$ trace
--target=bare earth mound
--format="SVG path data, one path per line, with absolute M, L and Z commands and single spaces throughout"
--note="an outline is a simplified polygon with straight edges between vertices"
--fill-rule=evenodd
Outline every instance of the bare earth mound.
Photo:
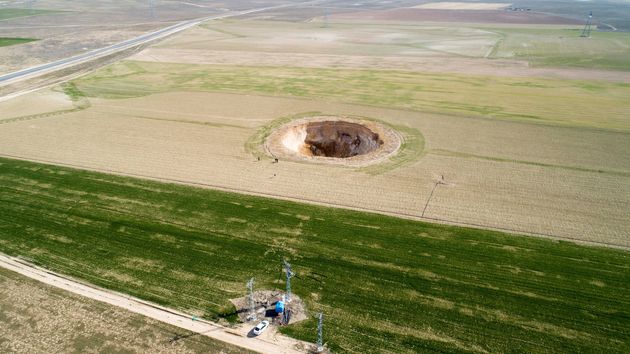
M 339 164 L 354 166 L 365 166 L 380 162 L 392 155 L 400 148 L 401 138 L 396 132 L 382 125 L 372 121 L 360 120 L 344 117 L 317 116 L 300 119 L 289 123 L 272 132 L 267 139 L 265 147 L 269 154 L 276 158 Z
M 254 291 L 254 300 L 257 317 L 257 321 L 265 319 L 270 320 L 271 323 L 279 325 L 281 317 L 276 314 L 275 310 L 275 306 L 277 302 L 283 299 L 284 292 L 267 290 Z M 296 295 L 292 293 L 292 298 L 290 303 L 286 304 L 285 310 L 291 310 L 290 324 L 306 320 L 308 316 L 304 302 Z M 240 320 L 245 323 L 249 322 L 248 296 L 245 296 L 229 300 L 235 307 Z

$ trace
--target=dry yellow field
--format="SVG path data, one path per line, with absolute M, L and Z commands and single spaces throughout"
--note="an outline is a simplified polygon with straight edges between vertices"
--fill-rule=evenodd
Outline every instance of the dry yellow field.
M 441 221 L 547 235 L 584 241 L 630 246 L 628 212 L 630 208 L 630 157 L 623 151 L 627 136 L 620 133 L 431 114 L 305 99 L 214 93 L 174 92 L 127 99 L 90 99 L 91 107 L 84 110 L 46 118 L 17 121 L 3 125 L 0 131 L 0 155 L 129 175 L 187 183 L 210 187 L 403 215 Z M 346 114 L 378 119 L 390 124 L 420 131 L 425 139 L 425 148 L 412 160 L 400 165 L 362 169 L 284 161 L 274 165 L 268 157 L 259 162 L 246 145 L 260 128 L 279 118 L 315 111 L 331 114 Z M 432 191 L 443 175 L 445 182 Z
M 493 30 L 450 27 L 353 24 L 337 24 L 324 28 L 320 24 L 253 21 L 216 21 L 179 34 L 141 52 L 129 60 L 101 69 L 66 86 L 48 89 L 0 103 L 0 155 L 142 177 L 419 218 L 626 247 L 630 247 L 630 137 L 630 105 L 626 98 L 630 90 L 628 74 L 601 70 L 530 68 L 526 62 L 489 60 L 481 58 L 500 36 Z M 398 130 L 406 140 L 400 155 L 383 164 L 360 168 L 282 161 L 276 165 L 260 146 L 267 131 L 290 118 L 320 114 L 376 119 Z
M 131 353 L 137 352 L 164 353 L 250 353 L 249 351 L 202 336 L 194 335 L 186 331 L 117 307 L 90 299 L 44 284 L 0 267 L 0 347 L 0 352 L 7 353 Z
M 32 116 L 54 112 L 70 110 L 74 108 L 73 102 L 62 92 L 44 89 L 27 95 L 21 96 L 6 100 L 0 100 L 0 104 L 1 120 L 6 120 L 10 118 Z

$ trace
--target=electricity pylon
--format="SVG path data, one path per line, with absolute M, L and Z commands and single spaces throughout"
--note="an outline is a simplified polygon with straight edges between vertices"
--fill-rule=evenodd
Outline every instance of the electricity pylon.
M 323 313 L 320 312 L 318 315 L 318 319 L 317 338 L 317 352 L 320 353 L 324 350 L 323 343 Z
M 248 319 L 251 320 L 255 320 L 257 319 L 255 309 L 254 297 L 253 293 L 254 277 L 252 277 L 247 283 L 247 287 L 249 291 L 248 298 L 248 302 L 249 312 Z
M 588 18 L 584 28 L 580 36 L 581 37 L 585 37 L 590 38 L 591 33 L 592 21 L 592 11 L 591 11 L 588 16 Z
M 287 303 L 291 301 L 291 278 L 296 274 L 292 272 L 291 265 L 285 260 L 283 260 L 283 264 L 286 271 L 286 297 L 285 299 Z

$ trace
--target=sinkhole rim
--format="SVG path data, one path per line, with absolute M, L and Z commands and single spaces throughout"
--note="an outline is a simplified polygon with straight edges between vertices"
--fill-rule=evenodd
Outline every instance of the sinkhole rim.
M 264 143 L 265 150 L 270 157 L 285 160 L 362 167 L 383 162 L 400 150 L 402 143 L 402 135 L 390 127 L 378 121 L 347 116 L 317 115 L 293 120 L 271 131 Z M 338 131 L 349 131 L 347 139 L 361 139 L 360 143 L 355 142 L 352 147 L 358 147 L 359 153 L 353 155 L 341 157 L 329 156 L 318 156 L 310 147 L 314 144 L 309 144 L 306 140 L 310 128 L 320 126 L 326 127 Z

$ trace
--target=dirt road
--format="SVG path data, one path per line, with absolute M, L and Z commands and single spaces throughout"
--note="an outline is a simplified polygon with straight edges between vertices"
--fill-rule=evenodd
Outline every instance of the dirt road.
M 247 335 L 252 325 L 243 325 L 235 329 L 231 329 L 208 321 L 196 319 L 189 315 L 135 298 L 130 296 L 100 288 L 71 279 L 28 263 L 17 258 L 0 254 L 0 267 L 10 270 L 52 286 L 99 301 L 123 308 L 130 311 L 191 331 L 234 345 L 261 353 L 281 353 L 286 354 L 305 353 L 312 344 L 296 340 L 279 334 L 271 330 L 259 337 L 249 338 Z

